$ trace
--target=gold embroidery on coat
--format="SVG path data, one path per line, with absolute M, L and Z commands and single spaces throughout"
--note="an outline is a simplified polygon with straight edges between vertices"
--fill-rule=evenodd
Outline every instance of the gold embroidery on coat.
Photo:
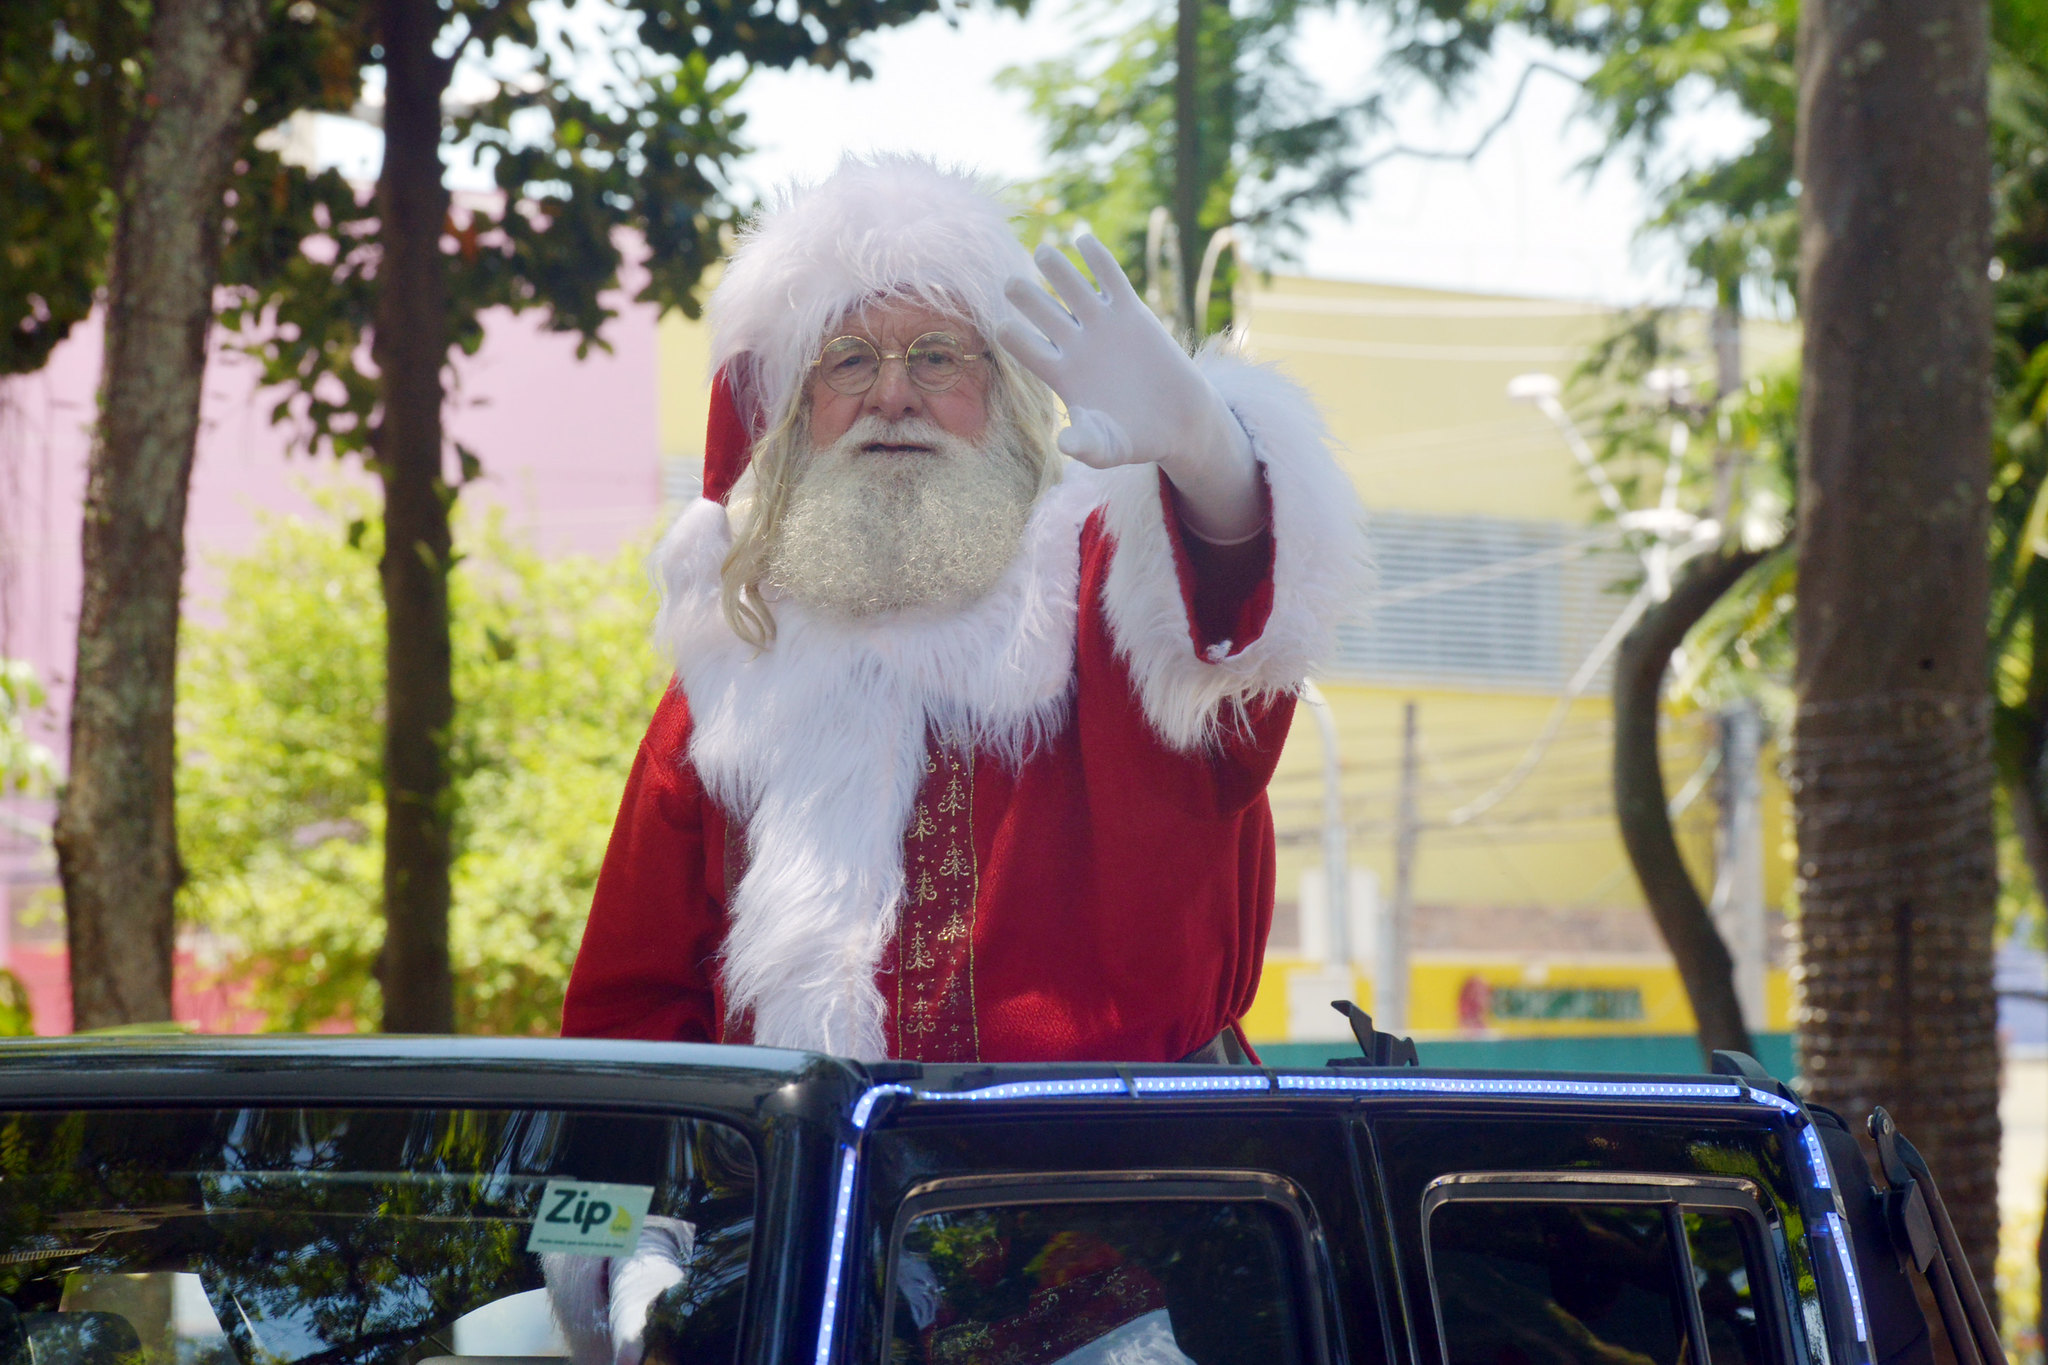
M 974 1017 L 973 932 L 978 872 L 973 839 L 973 767 L 971 751 L 950 748 L 934 740 L 927 746 L 925 790 L 921 791 L 905 836 L 904 861 L 906 892 L 895 939 L 884 959 L 895 972 L 896 1055 L 913 1061 L 979 1061 L 978 1022 Z

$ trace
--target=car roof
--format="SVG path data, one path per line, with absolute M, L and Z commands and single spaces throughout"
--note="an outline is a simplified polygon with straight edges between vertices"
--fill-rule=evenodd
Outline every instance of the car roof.
M 809 1110 L 821 1119 L 846 1110 L 867 1083 L 859 1068 L 835 1059 L 788 1050 L 620 1040 L 404 1035 L 204 1035 L 123 1031 L 56 1038 L 0 1040 L 0 1105 L 300 1104 L 325 1107 L 353 1103 L 675 1110 L 679 1104 L 748 1121 L 769 1108 Z
M 1101 1098 L 1197 1099 L 1343 1097 L 1348 1098 L 1425 1099 L 1710 1104 L 1750 1101 L 1785 1113 L 1791 1107 L 1774 1086 L 1764 1089 L 1731 1075 L 1540 1072 L 1334 1065 L 1317 1069 L 1166 1065 L 1109 1066 L 1100 1064 L 930 1065 L 887 1063 L 866 1067 L 878 1090 L 892 1091 L 915 1107 L 958 1106 L 960 1101 L 1015 1101 Z
M 1721 1104 L 1748 1099 L 1776 1108 L 1782 1104 L 1731 1076 L 1494 1072 L 1405 1067 L 1262 1068 L 1176 1065 L 859 1063 L 812 1053 L 740 1046 L 585 1039 L 378 1035 L 237 1035 L 123 1032 L 0 1041 L 0 1105 L 439 1104 L 674 1110 L 680 1105 L 752 1123 L 774 1110 L 836 1126 L 849 1114 L 858 1126 L 885 1099 L 893 1110 L 961 1111 L 961 1103 L 1171 1099 L 1200 1103 L 1252 1099 L 1537 1100 L 1589 1103 Z

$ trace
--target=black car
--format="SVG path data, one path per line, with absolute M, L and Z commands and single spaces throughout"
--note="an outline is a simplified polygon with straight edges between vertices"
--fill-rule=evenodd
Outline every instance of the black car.
M 1335 1065 L 1321 1072 L 1190 1066 L 874 1066 L 775 1050 L 586 1041 L 284 1037 L 35 1041 L 0 1046 L 0 1365 L 550 1365 L 646 1356 L 650 1362 L 920 1362 L 1003 1365 L 1884 1365 L 1930 1360 L 1930 1340 L 1906 1268 L 1929 1272 L 1964 1365 L 1999 1365 L 1998 1347 L 1923 1164 L 1886 1128 L 1881 1188 L 1839 1118 L 1808 1107 L 1745 1059 L 1723 1054 L 1722 1074 L 1658 1077 L 1458 1073 L 1395 1065 Z M 624 1352 L 607 1335 L 606 1305 L 651 1237 L 672 1252 L 643 1340 Z

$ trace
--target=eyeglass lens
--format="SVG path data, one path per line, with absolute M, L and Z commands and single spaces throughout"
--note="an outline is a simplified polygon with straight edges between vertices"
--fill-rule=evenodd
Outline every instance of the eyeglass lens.
M 891 359 L 902 355 L 910 381 L 925 392 L 942 392 L 956 385 L 963 371 L 966 358 L 964 346 L 950 334 L 934 332 L 921 335 L 902 353 L 888 352 Z M 818 363 L 824 382 L 835 391 L 852 397 L 866 393 L 876 383 L 884 356 L 873 344 L 861 337 L 843 336 L 828 342 Z

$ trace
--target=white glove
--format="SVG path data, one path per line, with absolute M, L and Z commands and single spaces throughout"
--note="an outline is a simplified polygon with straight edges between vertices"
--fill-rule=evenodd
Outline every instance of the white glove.
M 1144 462 L 1160 464 L 1178 492 L 1190 528 L 1215 544 L 1242 541 L 1257 533 L 1265 523 L 1256 465 L 1246 433 L 1219 395 L 1139 297 L 1109 251 L 1093 236 L 1083 236 L 1077 246 L 1102 286 L 1098 293 L 1059 251 L 1041 246 L 1033 260 L 1067 306 L 1063 308 L 1034 281 L 1013 278 L 1005 291 L 1026 322 L 1008 321 L 997 330 L 1000 343 L 1060 396 L 1071 421 L 1057 441 L 1062 452 L 1097 469 Z

